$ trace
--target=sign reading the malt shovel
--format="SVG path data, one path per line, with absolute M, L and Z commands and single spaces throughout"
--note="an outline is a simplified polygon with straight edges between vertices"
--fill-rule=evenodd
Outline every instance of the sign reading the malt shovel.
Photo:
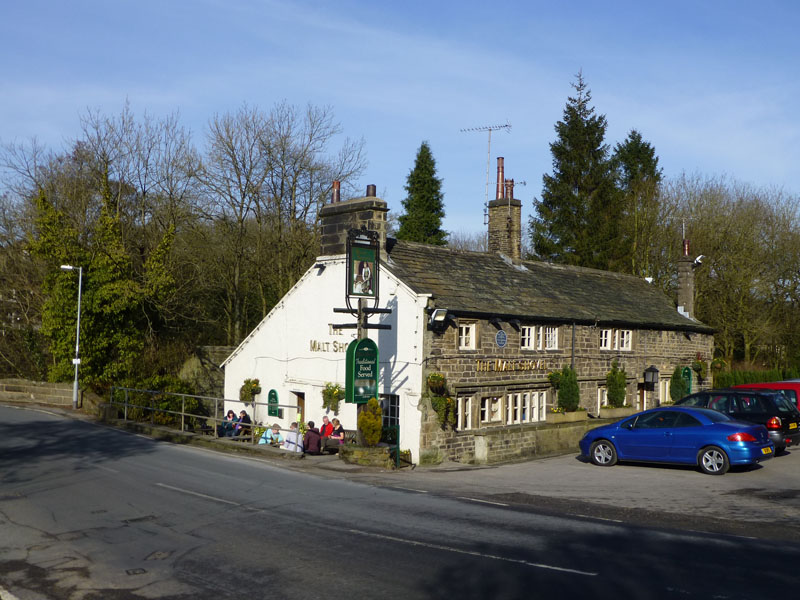
M 371 398 L 377 398 L 377 388 L 379 369 L 379 354 L 377 345 L 369 337 L 351 342 L 347 349 L 346 358 L 346 386 L 345 401 L 349 403 L 362 404 L 367 402 Z

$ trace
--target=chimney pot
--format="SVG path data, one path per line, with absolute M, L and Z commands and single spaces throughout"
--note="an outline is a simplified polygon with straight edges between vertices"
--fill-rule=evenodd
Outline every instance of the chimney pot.
M 340 192 L 340 180 L 333 180 L 333 188 L 332 192 L 331 203 L 337 203 L 341 201 Z
M 376 197 L 376 185 L 372 184 L 368 184 L 367 186 L 366 193 L 366 197 Z
M 497 170 L 496 199 L 504 199 L 504 157 L 497 157 Z

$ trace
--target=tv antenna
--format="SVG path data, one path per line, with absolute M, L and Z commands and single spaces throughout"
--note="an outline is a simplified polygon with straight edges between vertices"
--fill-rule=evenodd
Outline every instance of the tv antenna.
M 488 132 L 487 162 L 486 175 L 486 185 L 484 211 L 485 220 L 488 208 L 488 196 L 490 171 L 491 151 L 491 138 L 493 130 L 505 130 L 506 132 L 510 132 L 512 125 L 507 121 L 505 125 L 494 125 L 460 129 L 461 132 Z

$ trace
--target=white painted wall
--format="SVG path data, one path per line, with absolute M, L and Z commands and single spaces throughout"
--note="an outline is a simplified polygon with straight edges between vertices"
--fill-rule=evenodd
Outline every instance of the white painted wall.
M 332 323 L 356 323 L 352 315 L 332 312 L 334 307 L 345 308 L 345 288 L 346 266 L 344 256 L 318 258 L 317 263 L 325 265 L 324 271 L 312 266 L 225 362 L 225 398 L 238 399 L 239 390 L 245 378 L 258 378 L 263 389 L 257 401 L 266 403 L 268 390 L 276 389 L 280 405 L 296 405 L 296 393 L 304 393 L 306 410 L 302 419 L 319 425 L 324 414 L 321 392 L 327 382 L 345 384 L 345 348 L 357 336 L 354 329 L 332 330 Z M 421 369 L 423 333 L 426 327 L 426 296 L 417 296 L 383 265 L 380 272 L 380 307 L 393 309 L 391 315 L 371 315 L 369 322 L 390 324 L 392 330 L 368 330 L 369 337 L 378 344 L 380 365 L 379 393 L 400 395 L 400 447 L 410 449 L 415 460 L 419 458 Z M 268 417 L 266 406 L 247 406 L 246 409 L 256 423 L 280 423 L 284 429 L 297 418 L 296 409 L 284 406 L 284 419 Z M 341 401 L 338 417 L 346 429 L 356 429 L 356 406 Z M 225 411 L 231 408 L 238 413 L 243 405 L 238 401 L 226 400 Z

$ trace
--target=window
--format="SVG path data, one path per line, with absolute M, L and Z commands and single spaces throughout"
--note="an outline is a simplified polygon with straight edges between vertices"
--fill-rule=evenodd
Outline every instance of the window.
M 600 350 L 611 350 L 612 348 L 611 342 L 612 336 L 612 329 L 604 329 L 600 331 Z
M 382 412 L 382 427 L 399 426 L 399 395 L 393 394 L 380 394 L 379 399 Z
M 630 351 L 631 347 L 632 334 L 631 330 L 617 330 L 615 338 L 615 350 Z
M 542 326 L 521 326 L 520 345 L 522 349 L 531 350 L 558 350 L 558 328 L 553 326 L 544 327 Z
M 558 327 L 545 327 L 545 350 L 558 350 Z
M 523 408 L 523 395 L 519 393 L 512 393 L 507 395 L 506 414 L 506 424 L 513 424 L 523 422 L 525 412 Z
M 485 397 L 481 399 L 481 405 L 480 414 L 482 423 L 497 422 L 502 420 L 501 407 L 501 397 Z
M 459 324 L 458 335 L 458 348 L 462 350 L 472 350 L 476 349 L 476 323 L 469 323 L 465 324 Z
M 456 413 L 455 417 L 456 421 L 456 430 L 467 430 L 471 428 L 472 397 L 462 396 L 457 398 L 456 405 Z
M 600 332 L 600 350 L 632 351 L 632 330 L 601 329 Z
M 533 344 L 534 334 L 534 327 L 526 326 L 522 326 L 520 329 L 520 345 L 522 349 L 535 349 Z

